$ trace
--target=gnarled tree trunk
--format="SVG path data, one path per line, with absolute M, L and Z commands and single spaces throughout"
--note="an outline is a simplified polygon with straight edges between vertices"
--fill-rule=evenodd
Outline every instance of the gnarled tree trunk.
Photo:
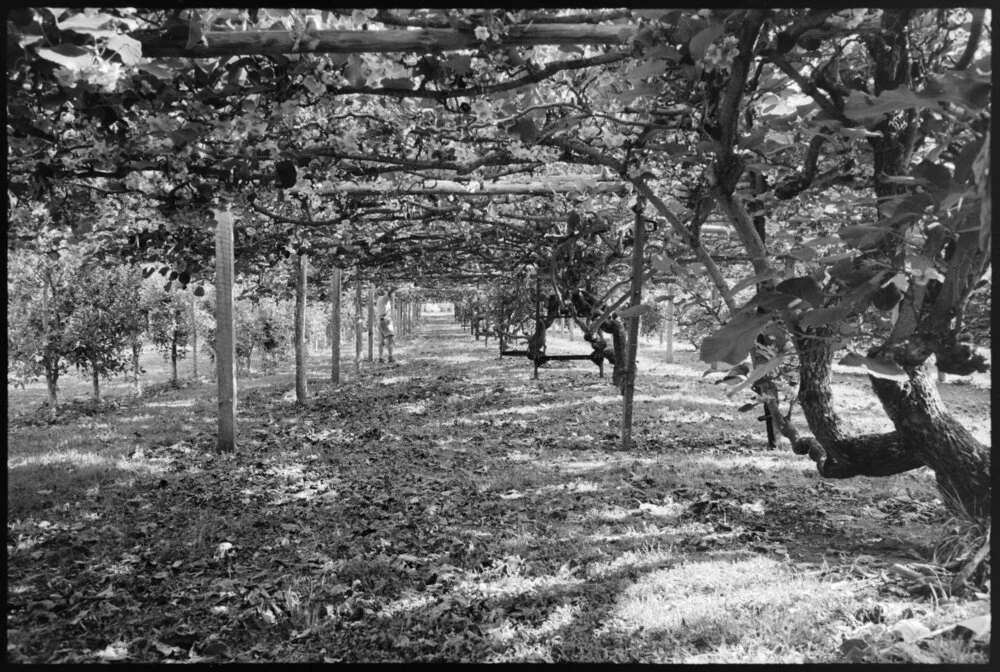
M 870 376 L 873 389 L 894 427 L 892 432 L 850 436 L 843 431 L 840 419 L 835 410 L 830 384 L 833 349 L 830 341 L 820 338 L 800 337 L 796 342 L 800 358 L 800 380 L 799 400 L 814 437 L 793 437 L 793 448 L 796 453 L 809 455 L 816 462 L 819 473 L 826 478 L 848 478 L 856 476 L 887 476 L 926 466 L 934 470 L 942 493 L 951 508 L 959 508 L 975 517 L 990 512 L 991 496 L 990 478 L 991 460 L 990 448 L 982 444 L 950 414 L 940 398 L 929 365 L 904 367 L 909 379 L 904 382 Z
M 48 405 L 51 410 L 56 410 L 58 407 L 58 381 L 59 373 L 58 368 L 50 364 L 47 360 L 45 366 L 45 377 L 48 395 Z

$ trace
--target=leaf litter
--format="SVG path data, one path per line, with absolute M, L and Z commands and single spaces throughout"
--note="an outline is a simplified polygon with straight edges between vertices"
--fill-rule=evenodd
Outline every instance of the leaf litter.
M 361 376 L 336 387 L 317 381 L 304 408 L 281 401 L 287 388 L 258 389 L 241 396 L 237 455 L 216 455 L 209 432 L 167 445 L 139 444 L 130 459 L 159 463 L 164 469 L 148 481 L 106 484 L 95 497 L 60 504 L 8 524 L 8 660 L 12 662 L 332 662 L 568 660 L 682 660 L 683 646 L 664 652 L 662 639 L 617 637 L 604 627 L 626 587 L 643 577 L 684 564 L 723 557 L 769 557 L 791 571 L 833 582 L 854 581 L 868 597 L 887 600 L 906 586 L 891 568 L 926 559 L 927 542 L 942 511 L 926 478 L 900 477 L 894 491 L 821 481 L 791 455 L 761 450 L 760 428 L 736 422 L 704 423 L 729 408 L 636 404 L 637 449 L 622 452 L 616 445 L 619 408 L 613 389 L 588 369 L 547 369 L 536 382 L 524 361 L 498 363 L 453 325 L 435 325 L 409 347 L 418 353 L 392 369 L 366 366 Z M 701 394 L 712 385 L 694 374 L 680 383 L 649 377 L 649 394 Z M 865 659 L 874 649 L 868 639 L 847 639 L 829 644 L 826 660 Z M 885 640 L 918 647 L 932 630 L 899 618 Z M 981 613 L 940 633 L 968 632 L 989 640 Z M 469 355 L 446 365 L 429 353 L 432 346 Z

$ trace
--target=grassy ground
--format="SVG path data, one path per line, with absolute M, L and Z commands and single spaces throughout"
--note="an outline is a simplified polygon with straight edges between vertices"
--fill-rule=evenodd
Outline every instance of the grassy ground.
M 159 387 L 137 400 L 108 385 L 104 408 L 74 402 L 51 424 L 28 412 L 44 398 L 44 390 L 8 391 L 8 662 L 347 661 L 858 662 L 985 662 L 989 657 L 988 596 L 952 599 L 940 593 L 920 596 L 900 572 L 932 568 L 933 545 L 949 531 L 945 513 L 926 470 L 886 479 L 820 480 L 811 463 L 786 451 L 768 451 L 755 413 L 740 414 L 689 350 L 667 365 L 655 345 L 642 346 L 635 419 L 637 447 L 624 452 L 617 445 L 620 399 L 588 361 L 544 368 L 536 382 L 526 359 L 498 358 L 495 341 L 477 342 L 445 316 L 430 316 L 415 336 L 399 340 L 396 365 L 365 364 L 357 375 L 345 346 L 341 387 L 329 385 L 329 355 L 310 358 L 310 404 L 297 407 L 289 372 L 240 380 L 238 454 L 214 455 L 214 386 Z M 981 440 L 989 441 L 989 389 L 976 382 L 943 386 L 943 395 Z M 884 427 L 861 377 L 838 373 L 836 392 L 860 430 Z M 586 351 L 585 343 L 553 333 L 549 352 Z

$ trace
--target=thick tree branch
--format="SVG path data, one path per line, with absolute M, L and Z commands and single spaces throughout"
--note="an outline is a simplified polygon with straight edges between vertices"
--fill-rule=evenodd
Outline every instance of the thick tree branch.
M 717 114 L 720 130 L 719 144 L 724 155 L 732 152 L 737 145 L 739 112 L 745 93 L 748 74 L 754 58 L 753 48 L 765 18 L 765 12 L 758 10 L 749 10 L 740 22 L 739 41 L 739 50 L 730 67 L 730 71 Z
M 585 163 L 596 165 L 607 166 L 617 173 L 622 174 L 624 166 L 623 163 L 597 149 L 584 144 L 561 138 L 549 136 L 539 141 L 539 144 L 561 148 L 579 154 L 591 160 Z
M 426 186 L 401 185 L 384 187 L 378 187 L 374 185 L 346 182 L 335 185 L 331 188 L 318 192 L 321 195 L 385 195 L 398 194 L 421 195 L 451 195 L 465 197 L 487 197 L 506 194 L 531 195 L 549 195 L 559 193 L 570 193 L 584 191 L 588 193 L 608 193 L 625 194 L 625 186 L 622 182 L 602 181 L 592 174 L 582 176 L 565 176 L 527 183 L 493 183 L 472 181 L 466 183 L 447 180 L 424 180 Z
M 826 140 L 826 136 L 821 133 L 814 136 L 810 142 L 804 162 L 802 172 L 788 177 L 775 186 L 774 192 L 776 197 L 781 200 L 791 199 L 809 187 L 814 180 L 821 149 Z
M 660 215 L 667 219 L 673 230 L 694 253 L 699 262 L 705 265 L 706 271 L 732 314 L 738 309 L 732 293 L 718 267 L 703 245 L 696 244 L 693 236 L 680 220 L 640 177 L 631 180 L 637 191 L 645 197 L 654 207 Z
M 969 39 L 963 54 L 955 65 L 954 70 L 961 71 L 967 69 L 971 63 L 979 44 L 983 29 L 985 9 L 981 8 L 971 8 L 972 22 L 969 33 Z
M 470 173 L 483 166 L 498 166 L 521 162 L 530 164 L 530 160 L 522 160 L 511 157 L 507 152 L 499 151 L 490 152 L 472 161 L 466 163 L 451 161 L 427 160 L 408 159 L 403 156 L 387 156 L 372 154 L 362 154 L 341 151 L 335 148 L 317 147 L 295 152 L 294 156 L 301 160 L 306 160 L 310 157 L 320 156 L 342 160 L 378 163 L 384 163 L 407 168 L 422 170 L 444 170 L 456 172 L 461 175 Z
M 717 184 L 712 188 L 717 201 L 728 216 L 741 240 L 753 264 L 755 274 L 761 274 L 772 270 L 766 247 L 755 227 L 752 219 L 738 196 Z
M 828 97 L 824 95 L 814 83 L 805 77 L 780 53 L 772 53 L 770 59 L 778 68 L 792 79 L 804 93 L 808 95 L 831 117 L 841 122 L 844 126 L 852 127 L 857 125 L 855 121 L 845 116 Z

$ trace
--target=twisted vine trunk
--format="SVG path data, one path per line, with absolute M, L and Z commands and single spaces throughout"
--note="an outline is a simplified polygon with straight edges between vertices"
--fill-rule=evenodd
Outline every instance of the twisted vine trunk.
M 50 409 L 54 410 L 58 408 L 58 384 L 59 372 L 57 366 L 53 365 L 50 360 L 46 359 L 44 364 L 45 368 L 45 375 L 48 397 L 48 405 Z
M 832 370 L 833 349 L 828 339 L 800 337 L 795 341 L 801 362 L 799 400 L 813 437 L 793 437 L 793 450 L 799 454 L 808 454 L 816 462 L 819 473 L 826 478 L 850 478 L 856 476 L 888 476 L 925 466 L 934 470 L 940 490 L 951 508 L 962 510 L 976 517 L 989 513 L 991 504 L 991 449 L 979 442 L 947 409 L 940 398 L 932 372 L 927 364 L 904 367 L 909 379 L 903 382 L 870 376 L 872 387 L 894 427 L 892 432 L 850 436 L 844 432 L 834 406 L 830 382 Z
M 904 383 L 871 377 L 873 388 L 902 438 L 902 442 L 917 459 L 934 470 L 939 488 L 946 499 L 974 516 L 988 515 L 991 510 L 991 449 L 978 441 L 971 432 L 952 416 L 940 398 L 935 380 L 927 363 L 915 367 L 904 367 L 910 379 Z

